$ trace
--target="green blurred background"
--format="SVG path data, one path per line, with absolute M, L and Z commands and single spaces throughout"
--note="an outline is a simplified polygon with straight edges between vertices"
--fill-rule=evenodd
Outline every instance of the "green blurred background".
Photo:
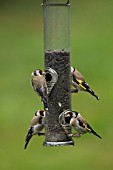
M 113 90 L 113 80 L 112 76 L 113 72 L 113 0 L 93 0 L 95 1 L 87 0 L 71 0 L 71 9 L 70 14 L 71 24 L 70 22 L 71 30 L 71 62 L 73 66 L 75 65 L 83 74 L 90 85 L 96 93 L 100 96 L 101 100 L 99 102 L 89 94 L 83 93 L 81 92 L 72 96 L 72 109 L 81 112 L 83 116 L 87 119 L 94 129 L 104 138 L 101 140 L 94 136 L 89 134 L 83 135 L 80 139 L 75 139 L 75 146 L 59 147 L 43 147 L 42 144 L 45 138 L 41 137 L 34 137 L 30 143 L 27 150 L 23 150 L 25 136 L 29 127 L 29 123 L 36 110 L 43 108 L 39 98 L 37 96 L 32 89 L 30 85 L 31 72 L 38 68 L 43 68 L 44 63 L 43 56 L 43 16 L 41 4 L 41 0 L 34 1 L 26 0 L 9 0 L 11 1 L 2 0 L 0 3 L 0 76 L 1 80 L 0 87 L 0 162 L 0 169 L 5 170 L 21 170 L 19 169 L 28 170 L 47 169 L 51 170 L 66 169 L 64 170 L 73 169 L 84 170 L 89 169 L 94 170 L 113 169 Z

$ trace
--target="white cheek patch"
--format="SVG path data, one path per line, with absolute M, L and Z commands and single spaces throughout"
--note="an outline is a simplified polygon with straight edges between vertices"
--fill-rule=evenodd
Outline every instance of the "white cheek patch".
M 73 117 L 77 117 L 75 112 L 73 112 Z
M 39 71 L 37 69 L 36 74 L 37 75 L 39 75 Z

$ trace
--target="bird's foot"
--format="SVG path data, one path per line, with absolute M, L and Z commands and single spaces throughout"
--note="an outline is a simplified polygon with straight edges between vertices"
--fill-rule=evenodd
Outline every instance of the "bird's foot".
M 73 136 L 73 134 L 69 133 L 71 134 L 67 134 L 67 135 L 69 138 Z
M 76 133 L 72 134 L 72 137 L 77 137 L 77 138 L 81 137 L 80 134 L 81 133 Z

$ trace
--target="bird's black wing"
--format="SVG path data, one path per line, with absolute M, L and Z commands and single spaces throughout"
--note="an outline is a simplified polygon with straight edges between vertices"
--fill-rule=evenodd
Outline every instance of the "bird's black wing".
M 26 137 L 25 142 L 26 142 L 24 148 L 25 149 L 26 149 L 29 142 L 32 136 L 33 132 L 33 127 L 31 126 Z
M 87 124 L 87 130 L 88 128 L 90 132 L 91 132 L 98 137 L 101 138 L 101 136 L 100 136 L 93 130 L 89 124 Z

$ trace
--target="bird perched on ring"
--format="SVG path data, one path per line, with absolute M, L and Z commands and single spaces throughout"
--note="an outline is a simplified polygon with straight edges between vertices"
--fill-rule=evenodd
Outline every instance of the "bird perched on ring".
M 32 76 L 31 80 L 31 84 L 34 90 L 41 98 L 44 105 L 44 110 L 48 108 L 47 101 L 48 103 L 47 92 L 47 86 L 45 76 L 45 72 L 41 71 L 43 70 L 37 69 L 39 70 L 34 70 L 36 71 L 32 72 L 31 76 Z
M 72 128 L 78 132 L 79 133 L 72 134 L 73 137 L 80 137 L 81 134 L 90 133 L 94 134 L 95 135 L 100 138 L 101 138 L 91 127 L 87 122 L 81 115 L 81 114 L 75 111 L 70 112 L 72 111 L 68 112 L 67 115 L 65 115 L 65 116 L 67 123 L 69 123 Z
M 88 92 L 93 96 L 95 96 L 98 101 L 100 99 L 99 96 L 97 96 L 94 92 L 89 86 L 86 82 L 82 74 L 76 69 L 72 67 L 71 66 L 71 70 L 72 82 L 72 86 L 76 89 L 72 89 L 71 92 L 74 93 L 75 91 L 75 93 L 79 91 L 84 91 Z
M 29 142 L 32 137 L 32 136 L 37 135 L 43 135 L 46 133 L 42 133 L 40 132 L 44 129 L 45 125 L 45 111 L 43 110 L 39 110 L 37 111 L 36 111 L 35 115 L 32 119 L 30 123 L 30 125 L 25 141 L 26 142 L 24 148 L 25 149 L 26 149 Z

